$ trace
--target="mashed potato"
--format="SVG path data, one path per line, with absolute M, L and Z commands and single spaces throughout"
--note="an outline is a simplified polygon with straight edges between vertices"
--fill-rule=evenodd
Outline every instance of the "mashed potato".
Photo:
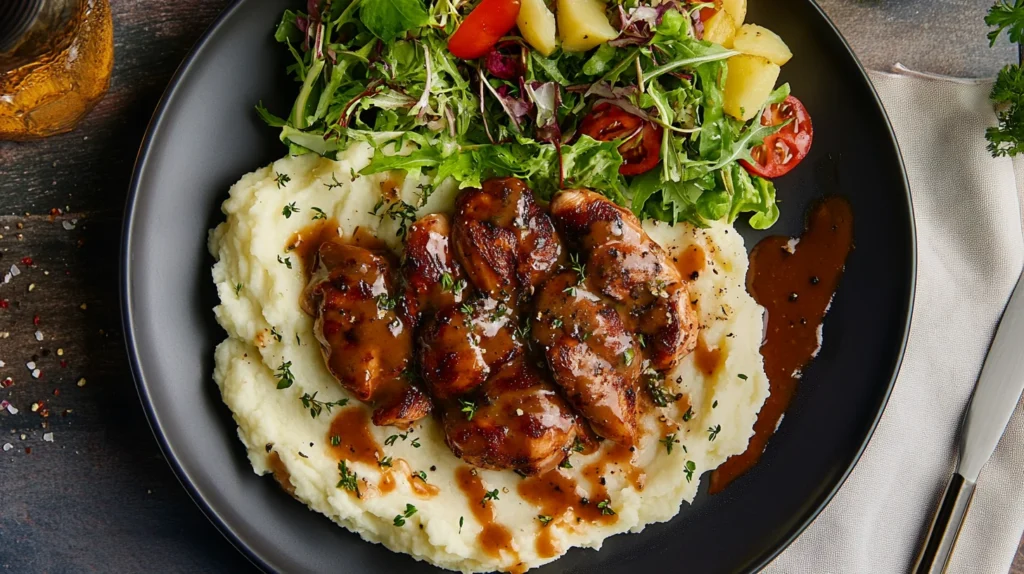
M 332 378 L 322 361 L 311 318 L 298 306 L 305 279 L 300 259 L 287 249 L 292 237 L 316 218 L 334 218 L 344 237 L 360 227 L 372 231 L 399 254 L 398 222 L 372 214 L 384 188 L 394 188 L 405 201 L 419 206 L 421 189 L 413 175 L 397 184 L 384 176 L 354 176 L 372 154 L 368 147 L 355 147 L 336 162 L 311 155 L 283 159 L 245 176 L 232 187 L 222 209 L 227 219 L 209 234 L 209 248 L 217 261 L 212 273 L 221 300 L 214 313 L 228 336 L 217 348 L 214 378 L 238 425 L 238 433 L 257 475 L 272 473 L 293 496 L 361 537 L 445 568 L 467 572 L 500 570 L 519 571 L 552 561 L 573 546 L 599 548 L 606 537 L 671 519 L 684 501 L 693 501 L 702 474 L 745 449 L 757 414 L 769 391 L 759 352 L 763 311 L 743 289 L 748 262 L 741 237 L 729 225 L 717 223 L 706 229 L 647 222 L 647 232 L 667 249 L 685 274 L 696 277 L 692 286 L 702 325 L 700 345 L 664 382 L 666 393 L 682 397 L 665 408 L 649 410 L 640 447 L 633 453 L 606 443 L 596 454 L 570 456 L 571 469 L 557 470 L 578 512 L 583 499 L 602 510 L 581 521 L 551 497 L 551 487 L 541 478 L 524 479 L 510 471 L 475 470 L 473 476 L 481 493 L 497 491 L 496 499 L 485 503 L 462 489 L 456 475 L 466 476 L 466 465 L 447 449 L 437 420 L 426 418 L 407 433 L 368 424 L 369 409 L 354 399 L 313 416 L 301 397 L 315 394 L 316 400 L 333 403 L 349 396 Z M 344 435 L 345 445 L 358 439 L 392 460 L 390 467 L 353 459 L 335 444 Z M 451 211 L 456 190 L 444 187 L 433 192 L 417 214 Z M 359 494 L 339 486 L 341 457 L 359 485 Z M 295 384 L 278 390 L 279 368 L 289 362 Z M 501 551 L 488 544 L 496 529 L 512 539 Z

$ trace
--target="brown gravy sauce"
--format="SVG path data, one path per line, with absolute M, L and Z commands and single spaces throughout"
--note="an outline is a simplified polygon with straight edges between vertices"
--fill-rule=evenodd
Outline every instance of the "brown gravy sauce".
M 318 250 L 321 245 L 329 241 L 342 240 L 346 243 L 368 249 L 380 251 L 388 251 L 387 245 L 370 231 L 363 227 L 357 227 L 354 233 L 349 237 L 341 238 L 338 221 L 332 218 L 314 221 L 309 224 L 291 236 L 285 247 L 285 251 L 294 253 L 299 259 L 307 276 L 312 272 Z
M 383 452 L 370 431 L 371 424 L 369 412 L 363 408 L 358 406 L 341 409 L 332 421 L 326 437 L 326 444 L 336 459 L 352 462 L 360 462 L 376 466 L 378 461 L 383 457 Z
M 614 522 L 615 515 L 603 515 L 597 505 L 598 500 L 596 496 L 592 499 L 571 477 L 555 469 L 543 474 L 527 478 L 519 482 L 517 490 L 521 497 L 538 508 L 538 516 L 542 515 L 551 517 L 551 523 L 542 525 L 535 542 L 538 555 L 545 558 L 557 556 L 561 551 L 554 539 L 552 532 L 556 525 L 564 524 L 571 525 L 584 521 L 608 524 Z
M 706 267 L 706 254 L 703 248 L 699 245 L 694 244 L 681 250 L 670 258 L 673 262 L 683 279 L 691 281 L 696 280 Z
M 840 197 L 830 197 L 816 204 L 809 213 L 806 230 L 797 243 L 787 237 L 775 236 L 764 239 L 752 250 L 747 278 L 748 290 L 755 300 L 765 308 L 768 318 L 767 329 L 761 351 L 770 387 L 770 394 L 759 413 L 746 452 L 731 457 L 711 474 L 710 493 L 717 493 L 756 464 L 794 395 L 802 369 L 813 359 L 820 347 L 818 333 L 843 272 L 847 256 L 853 245 L 853 215 L 849 201 Z
M 511 555 L 518 562 L 518 549 L 510 531 L 495 520 L 494 501 L 484 500 L 487 491 L 476 471 L 467 466 L 460 466 L 456 471 L 456 482 L 460 490 L 466 495 L 468 504 L 474 517 L 482 527 L 482 531 L 478 535 L 477 540 L 483 550 L 492 556 L 500 558 L 503 552 Z
M 283 489 L 290 495 L 294 496 L 295 492 L 295 488 L 290 479 L 290 473 L 277 452 L 273 450 L 268 456 L 268 465 L 275 479 Z
M 711 376 L 718 370 L 721 365 L 721 351 L 717 346 L 713 347 L 709 346 L 702 335 L 698 337 L 698 343 L 694 351 L 694 362 L 698 370 L 706 375 Z

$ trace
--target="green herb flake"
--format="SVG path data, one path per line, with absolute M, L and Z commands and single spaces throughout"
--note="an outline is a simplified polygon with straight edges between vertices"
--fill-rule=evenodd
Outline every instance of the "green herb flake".
M 721 424 L 708 428 L 707 431 L 709 434 L 709 441 L 714 441 L 717 437 L 721 429 Z
M 601 510 L 601 515 L 615 515 L 616 513 L 611 507 L 610 500 L 606 499 L 597 503 L 597 508 Z
M 676 434 L 673 433 L 666 436 L 658 442 L 665 446 L 667 454 L 671 454 L 674 444 L 680 443 L 676 438 Z
M 541 524 L 541 525 L 545 527 L 549 525 L 552 521 L 554 517 L 547 515 L 537 515 L 537 519 Z
M 305 392 L 300 399 L 304 408 L 310 409 L 311 418 L 316 418 L 326 409 L 329 415 L 334 407 L 341 407 L 348 404 L 349 399 L 343 398 L 333 402 L 323 402 L 316 399 L 318 391 L 310 395 Z
M 482 500 L 480 505 L 485 506 L 488 501 L 495 501 L 499 500 L 499 493 L 498 489 L 493 489 L 493 490 L 486 492 Z
M 292 269 L 292 263 L 290 257 L 286 257 L 282 258 L 282 256 L 278 254 L 277 259 L 278 263 L 285 265 L 288 269 Z
M 291 180 L 290 175 L 283 173 L 276 173 L 275 171 L 275 176 L 274 180 L 278 188 L 280 189 L 286 186 Z
M 464 413 L 466 416 L 467 421 L 471 421 L 475 415 L 478 408 L 475 402 L 467 400 L 462 399 L 458 399 L 460 406 L 460 411 Z
M 685 463 L 684 472 L 687 482 L 692 482 L 693 474 L 696 469 L 696 465 L 692 460 Z
M 320 220 L 324 220 L 327 218 L 327 214 L 323 210 L 315 206 L 310 208 L 313 213 L 312 221 Z
M 276 389 L 285 389 L 290 387 L 294 384 L 295 380 L 294 376 L 291 370 L 292 363 L 289 361 L 285 361 L 277 368 L 276 372 L 277 384 Z
M 405 525 L 406 521 L 405 519 L 410 517 L 418 512 L 418 509 L 414 506 L 410 504 L 407 504 L 405 509 L 402 513 L 395 516 L 393 521 L 394 525 L 400 527 Z
M 338 468 L 340 475 L 340 479 L 336 487 L 345 489 L 356 493 L 357 497 L 361 497 L 358 487 L 358 474 L 348 469 L 347 463 L 345 460 L 341 460 L 338 464 Z

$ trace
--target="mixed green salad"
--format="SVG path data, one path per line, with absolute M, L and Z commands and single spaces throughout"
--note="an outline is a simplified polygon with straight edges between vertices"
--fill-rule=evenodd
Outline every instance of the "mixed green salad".
M 261 105 L 256 110 L 269 125 L 280 128 L 280 138 L 293 154 L 316 153 L 332 159 L 354 143 L 367 142 L 377 150 L 361 175 L 400 170 L 424 179 L 423 198 L 449 177 L 461 187 L 478 187 L 485 178 L 511 176 L 523 179 L 542 199 L 568 187 L 588 187 L 604 194 L 643 217 L 702 226 L 713 220 L 733 220 L 747 212 L 752 228 L 769 228 L 779 217 L 774 183 L 746 167 L 755 162 L 750 153 L 794 119 L 769 123 L 769 109 L 790 100 L 788 84 L 775 89 L 752 120 L 739 120 L 725 112 L 723 101 L 729 59 L 739 52 L 701 38 L 707 11 L 718 7 L 711 2 L 689 4 L 677 1 L 621 0 L 600 5 L 616 36 L 582 52 L 545 48 L 546 56 L 529 44 L 516 26 L 501 30 L 511 10 L 519 11 L 519 0 L 309 0 L 306 11 L 286 11 L 274 35 L 295 58 L 287 71 L 300 85 L 292 110 L 275 115 Z

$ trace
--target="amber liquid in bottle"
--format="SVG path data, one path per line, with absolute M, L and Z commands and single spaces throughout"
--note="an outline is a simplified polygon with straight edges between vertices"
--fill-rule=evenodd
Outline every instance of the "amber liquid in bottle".
M 0 8 L 0 19 L 9 22 L 6 39 L 2 35 L 4 22 L 0 22 L 0 140 L 25 140 L 43 137 L 71 130 L 107 91 L 113 63 L 113 31 L 108 0 L 0 0 L 0 4 L 12 3 Z

